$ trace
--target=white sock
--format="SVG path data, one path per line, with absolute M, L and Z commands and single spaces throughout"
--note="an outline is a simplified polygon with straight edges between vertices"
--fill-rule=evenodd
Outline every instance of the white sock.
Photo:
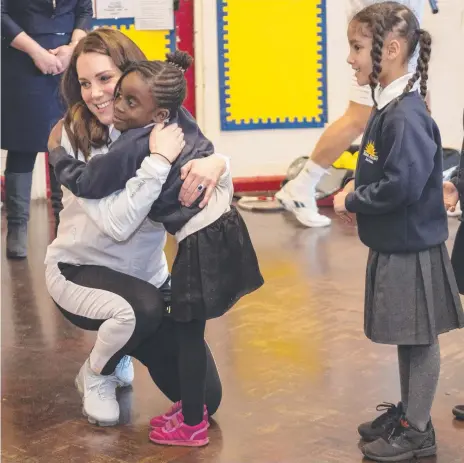
M 327 169 L 324 168 L 315 163 L 310 159 L 309 159 L 302 170 L 297 176 L 297 177 L 288 183 L 288 188 L 292 194 L 306 196 L 309 194 L 314 195 L 316 186 L 324 175 L 327 173 Z

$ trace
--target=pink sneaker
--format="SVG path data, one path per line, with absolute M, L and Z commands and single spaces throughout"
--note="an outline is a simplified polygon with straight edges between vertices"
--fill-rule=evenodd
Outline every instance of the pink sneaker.
M 172 425 L 175 426 L 179 424 L 178 415 L 182 409 L 182 404 L 180 400 L 172 405 L 170 409 L 164 414 L 159 416 L 153 417 L 150 421 L 150 428 L 157 428 L 165 426 L 168 422 L 172 422 Z M 203 419 L 207 421 L 209 426 L 208 417 L 208 413 L 205 404 L 204 408 L 204 412 Z
M 179 402 L 174 403 L 171 407 L 165 414 L 154 417 L 150 420 L 150 426 L 151 428 L 162 427 L 181 411 L 181 401 L 177 401 Z
M 149 439 L 156 444 L 175 446 L 185 446 L 198 447 L 207 445 L 209 443 L 208 432 L 208 422 L 204 420 L 196 426 L 190 426 L 184 423 L 184 418 L 181 412 L 178 412 L 176 417 L 179 422 L 175 427 L 169 421 L 165 427 L 153 429 L 149 435 Z

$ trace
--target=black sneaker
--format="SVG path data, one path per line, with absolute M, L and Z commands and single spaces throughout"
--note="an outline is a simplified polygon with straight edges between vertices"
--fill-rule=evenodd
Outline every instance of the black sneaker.
M 385 437 L 389 435 L 398 424 L 404 412 L 402 403 L 400 401 L 397 406 L 391 403 L 384 402 L 376 407 L 376 411 L 383 411 L 385 412 L 373 421 L 367 422 L 358 426 L 358 432 L 365 442 L 370 442 L 374 441 L 380 437 Z
M 454 407 L 452 411 L 455 417 L 459 420 L 464 420 L 464 405 L 458 405 Z
M 381 437 L 374 442 L 366 444 L 362 449 L 363 454 L 371 460 L 382 462 L 394 462 L 435 455 L 437 450 L 434 428 L 430 420 L 428 424 L 426 430 L 422 432 L 412 426 L 404 417 L 387 439 Z

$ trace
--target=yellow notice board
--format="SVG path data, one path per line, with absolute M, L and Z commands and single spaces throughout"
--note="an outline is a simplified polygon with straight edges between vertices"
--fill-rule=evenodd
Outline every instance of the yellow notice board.
M 133 17 L 128 19 L 120 19 L 116 20 L 108 19 L 93 19 L 93 26 L 95 28 L 105 26 L 116 28 L 133 40 L 141 49 L 149 60 L 164 60 L 166 53 L 174 51 L 176 42 L 175 37 L 175 31 L 164 31 L 158 30 L 154 31 L 144 30 L 135 30 Z
M 218 46 L 221 126 L 222 130 L 236 130 L 317 127 L 323 127 L 327 120 L 326 73 L 326 0 L 217 0 L 218 16 Z

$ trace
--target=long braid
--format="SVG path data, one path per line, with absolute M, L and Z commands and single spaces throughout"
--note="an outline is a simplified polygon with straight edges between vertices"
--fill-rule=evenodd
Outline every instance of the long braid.
M 419 63 L 416 67 L 415 71 L 411 78 L 409 80 L 404 90 L 403 89 L 403 94 L 409 93 L 413 87 L 416 82 L 418 81 L 421 76 L 421 73 L 419 67 Z M 420 31 L 419 28 L 416 32 L 416 33 L 420 38 Z M 419 57 L 418 60 L 419 62 Z
M 408 93 L 413 87 L 416 81 L 420 78 L 420 92 L 425 101 L 427 91 L 428 69 L 431 54 L 431 46 L 432 40 L 430 34 L 426 31 L 418 28 L 417 33 L 419 36 L 419 54 L 415 71 L 404 90 L 403 93 Z
M 371 88 L 372 99 L 373 99 L 375 106 L 378 106 L 375 98 L 375 90 L 377 87 L 379 82 L 378 78 L 382 70 L 381 63 L 382 57 L 382 53 L 385 31 L 385 25 L 382 17 L 380 15 L 375 22 L 373 29 L 373 33 L 371 55 L 373 68 L 372 72 L 369 77 L 369 84 Z
M 420 73 L 420 92 L 423 98 L 426 98 L 427 91 L 428 71 L 431 54 L 431 48 L 432 40 L 430 34 L 425 30 L 421 30 L 419 43 L 420 45 L 420 49 L 417 68 Z

